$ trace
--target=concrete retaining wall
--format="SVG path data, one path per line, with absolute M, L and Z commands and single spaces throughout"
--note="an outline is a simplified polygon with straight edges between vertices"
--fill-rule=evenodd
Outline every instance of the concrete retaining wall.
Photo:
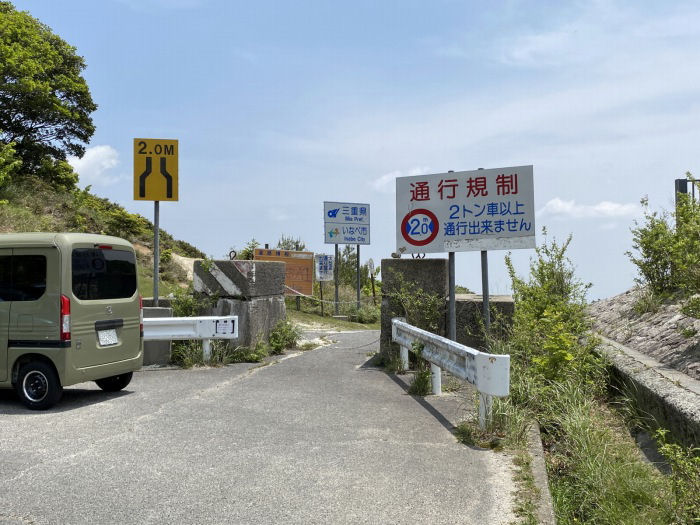
M 603 341 L 600 349 L 612 362 L 614 384 L 636 402 L 638 408 L 646 414 L 654 418 L 659 426 L 668 429 L 676 439 L 687 446 L 700 446 L 700 381 L 662 364 L 650 357 L 599 335 Z

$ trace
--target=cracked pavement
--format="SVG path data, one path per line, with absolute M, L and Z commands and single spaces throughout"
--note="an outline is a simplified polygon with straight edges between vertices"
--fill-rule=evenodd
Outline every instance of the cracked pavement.
M 0 391 L 0 524 L 29 523 L 453 523 L 497 524 L 513 522 L 513 466 L 509 455 L 459 445 L 448 428 L 466 402 L 451 395 L 421 399 L 407 395 L 400 381 L 367 365 L 368 353 L 378 350 L 378 331 L 332 333 L 332 345 L 301 353 L 294 352 L 265 366 L 246 364 L 200 369 L 146 369 L 137 373 L 125 392 L 105 394 L 90 382 L 67 388 L 60 404 L 48 412 L 27 412 L 10 391 Z

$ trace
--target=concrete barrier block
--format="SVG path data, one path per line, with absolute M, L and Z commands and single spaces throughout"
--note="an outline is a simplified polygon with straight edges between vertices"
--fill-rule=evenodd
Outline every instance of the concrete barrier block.
M 143 345 L 144 349 L 144 356 L 143 365 L 166 365 L 170 363 L 171 355 L 171 341 L 144 341 Z M 153 318 L 172 317 L 172 308 L 164 307 L 144 307 L 143 312 L 144 318 Z
M 194 261 L 194 276 L 193 283 L 195 292 L 229 298 L 249 298 L 284 294 L 285 270 L 285 264 L 281 262 L 245 260 L 227 260 L 201 261 Z
M 286 319 L 286 307 L 283 294 L 278 296 L 255 297 L 248 300 L 228 298 L 219 299 L 216 304 L 207 315 L 225 316 L 230 315 L 237 315 L 239 322 L 239 338 L 229 343 L 235 346 L 252 346 L 260 339 L 267 341 L 271 329 L 280 321 Z
M 447 299 L 449 283 L 449 268 L 447 259 L 383 259 L 381 263 L 382 287 L 380 352 L 385 354 L 391 349 L 391 318 L 401 312 L 401 307 L 391 297 L 391 292 L 396 289 L 400 274 L 405 282 L 413 284 L 430 294 L 436 294 Z M 443 319 L 438 335 L 445 335 L 445 323 Z

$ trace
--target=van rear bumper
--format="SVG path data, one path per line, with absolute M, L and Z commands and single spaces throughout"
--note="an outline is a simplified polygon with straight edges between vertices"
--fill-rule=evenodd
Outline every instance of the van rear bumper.
M 142 345 L 137 356 L 129 359 L 110 363 L 96 365 L 83 368 L 73 368 L 65 370 L 65 377 L 63 382 L 63 386 L 67 386 L 83 382 L 95 380 L 138 370 L 142 367 L 143 361 L 143 349 Z

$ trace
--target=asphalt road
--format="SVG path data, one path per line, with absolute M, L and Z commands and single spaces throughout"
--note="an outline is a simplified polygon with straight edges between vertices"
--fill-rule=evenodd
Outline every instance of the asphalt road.
M 68 388 L 60 405 L 47 412 L 27 412 L 10 392 L 0 390 L 0 523 L 120 523 L 430 523 L 500 524 L 512 522 L 512 461 L 507 455 L 460 446 L 448 428 L 457 408 L 467 403 L 448 396 L 419 399 L 407 395 L 399 381 L 364 364 L 377 348 L 378 331 L 332 334 L 337 344 L 288 357 L 263 367 L 244 364 L 215 369 L 173 370 L 143 370 L 122 393 L 107 394 L 90 382 Z

